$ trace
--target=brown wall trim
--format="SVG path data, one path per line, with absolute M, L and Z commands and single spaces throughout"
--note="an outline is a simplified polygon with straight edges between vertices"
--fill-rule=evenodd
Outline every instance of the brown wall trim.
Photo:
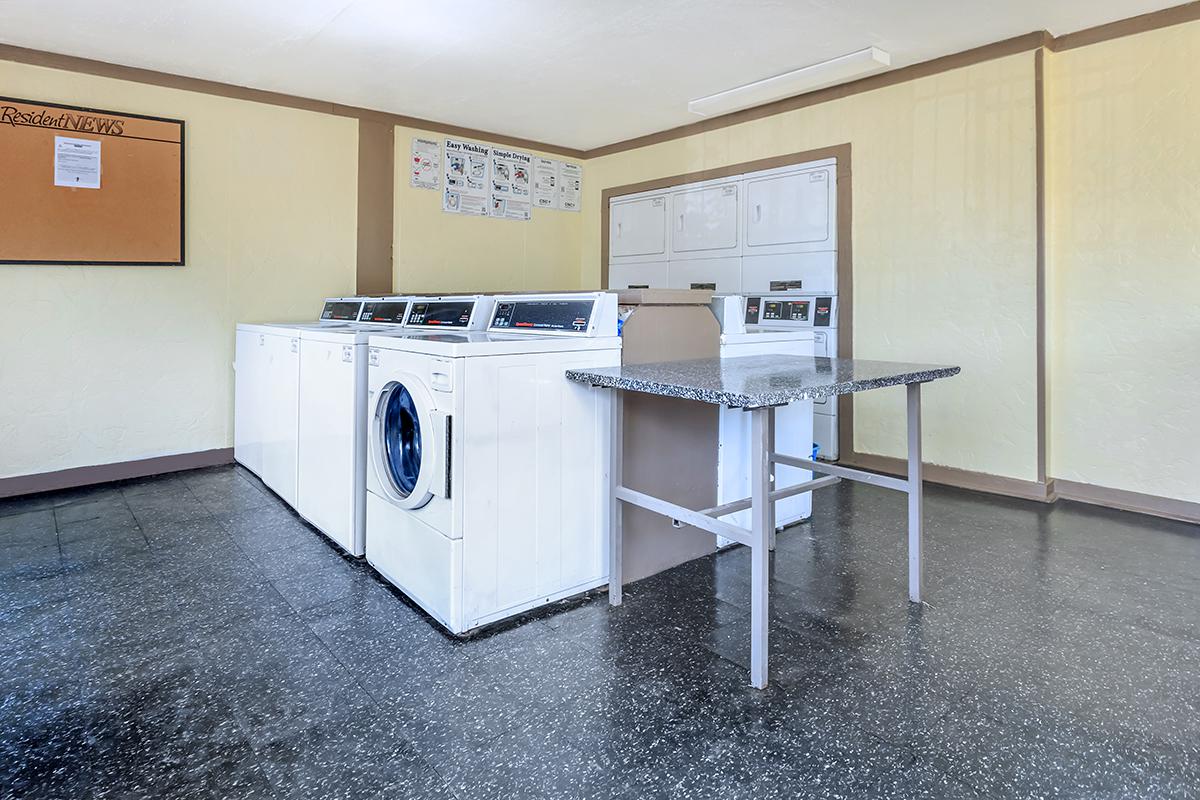
M 1054 498 L 1054 482 L 1035 482 L 932 464 L 923 464 L 924 479 L 928 482 L 989 493 L 1043 502 L 1051 502 Z M 855 453 L 848 457 L 843 457 L 839 463 L 849 466 L 902 477 L 907 474 L 906 460 L 887 456 Z
M 1035 331 L 1036 353 L 1036 473 L 1038 482 L 1045 484 L 1047 475 L 1047 391 L 1046 335 L 1047 317 L 1046 292 L 1046 217 L 1047 201 L 1045 153 L 1046 149 L 1044 72 L 1045 50 L 1040 48 L 1035 54 L 1034 68 L 1035 76 L 1035 151 L 1036 199 L 1036 269 L 1035 292 L 1036 310 Z
M 544 151 L 553 154 L 581 159 L 585 157 L 584 151 L 552 144 L 413 117 L 212 81 L 10 45 L 0 44 L 0 60 L 8 61 L 96 76 L 285 107 L 427 130 L 443 134 L 487 141 L 491 143 Z
M 394 165 L 394 125 L 370 119 L 360 119 L 358 143 L 357 250 L 356 293 L 366 295 L 391 293 L 393 286 L 393 220 L 395 174 Z
M 1200 524 L 1200 503 L 1193 502 L 1059 479 L 1054 479 L 1054 487 L 1058 498 L 1177 520 L 1196 524 Z
M 1200 2 L 1192 2 L 1184 4 L 1051 38 L 1048 48 L 1053 51 L 1064 51 L 1163 28 L 1200 20 Z
M 78 487 L 231 463 L 233 459 L 232 447 L 204 451 L 164 456 L 110 464 L 80 467 L 38 474 L 5 478 L 0 479 L 0 498 Z

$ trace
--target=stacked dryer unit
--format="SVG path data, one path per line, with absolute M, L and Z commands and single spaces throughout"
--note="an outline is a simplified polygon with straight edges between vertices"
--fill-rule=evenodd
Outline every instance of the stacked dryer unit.
M 835 315 L 837 288 L 837 159 L 827 159 L 610 199 L 608 286 L 615 289 L 658 287 L 713 290 L 718 293 L 754 296 L 787 292 L 810 298 L 816 316 L 817 297 L 827 298 L 831 320 Z M 822 404 L 818 436 L 822 458 L 837 459 L 836 399 Z M 834 324 L 830 325 L 829 343 L 816 327 L 818 355 L 837 356 Z
M 607 579 L 607 458 L 610 418 L 609 397 L 565 380 L 566 369 L 620 365 L 616 294 L 598 293 L 498 296 L 486 334 L 435 329 L 422 337 L 371 337 L 368 381 L 372 404 L 368 439 L 367 562 L 452 633 L 460 634 L 546 603 L 602 585 Z M 413 306 L 408 324 L 430 330 Z
M 327 298 L 317 321 L 306 323 L 239 323 L 236 328 L 234 369 L 235 375 L 234 459 L 260 478 L 264 484 L 292 506 L 296 505 L 297 447 L 300 335 L 303 330 L 340 328 L 355 322 L 360 315 L 363 298 Z

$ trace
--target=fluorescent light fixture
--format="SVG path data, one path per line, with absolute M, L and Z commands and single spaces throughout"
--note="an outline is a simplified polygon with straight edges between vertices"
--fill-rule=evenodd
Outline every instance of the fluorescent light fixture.
M 890 54 L 874 46 L 865 49 L 691 101 L 687 104 L 689 112 L 703 116 L 711 116 L 730 112 L 815 90 L 863 76 L 890 67 Z

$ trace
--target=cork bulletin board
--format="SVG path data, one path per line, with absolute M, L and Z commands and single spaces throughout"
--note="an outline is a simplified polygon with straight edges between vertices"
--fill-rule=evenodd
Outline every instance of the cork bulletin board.
M 0 264 L 93 265 L 152 265 L 175 266 L 184 265 L 184 121 L 0 97 Z

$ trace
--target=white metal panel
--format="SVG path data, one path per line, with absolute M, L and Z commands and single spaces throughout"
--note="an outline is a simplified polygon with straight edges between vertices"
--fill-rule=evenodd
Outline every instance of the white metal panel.
M 741 257 L 736 257 L 675 260 L 669 261 L 667 286 L 671 288 L 690 289 L 709 289 L 722 293 L 735 293 L 741 290 Z
M 745 243 L 742 251 L 745 255 L 791 252 L 805 252 L 836 249 L 836 168 L 830 165 L 759 176 L 749 175 L 745 177 Z
M 817 413 L 813 417 L 814 442 L 820 446 L 819 458 L 826 460 L 836 460 L 840 457 L 838 445 L 838 433 L 837 416 Z
M 256 475 L 262 475 L 262 423 L 264 409 L 262 364 L 264 348 L 261 342 L 265 335 L 253 330 L 244 330 L 239 327 L 235 336 L 235 376 L 234 459 Z
M 607 288 L 614 289 L 639 288 L 664 288 L 668 286 L 668 262 L 663 261 L 655 262 L 625 263 L 610 262 L 608 275 Z
M 296 500 L 299 370 L 299 339 L 294 335 L 268 336 L 264 336 L 263 370 L 264 392 L 262 472 L 260 476 L 264 483 L 290 505 L 295 506 Z
M 311 340 L 301 336 L 298 429 L 297 509 L 300 514 L 350 554 L 361 557 L 364 551 L 366 440 L 366 344 L 347 336 L 343 342 Z
M 720 256 L 739 252 L 739 185 L 735 180 L 720 183 L 700 185 L 671 194 L 671 250 L 672 260 L 680 256 L 691 258 Z
M 792 289 L 799 289 L 808 294 L 837 294 L 837 252 L 810 252 L 766 255 L 742 256 L 742 292 L 747 294 L 776 292 L 788 290 L 788 286 L 774 285 L 778 282 L 787 282 Z
M 609 229 L 609 256 L 611 260 L 626 262 L 665 260 L 668 256 L 668 215 L 669 199 L 665 194 L 659 194 L 612 202 L 610 206 Z

